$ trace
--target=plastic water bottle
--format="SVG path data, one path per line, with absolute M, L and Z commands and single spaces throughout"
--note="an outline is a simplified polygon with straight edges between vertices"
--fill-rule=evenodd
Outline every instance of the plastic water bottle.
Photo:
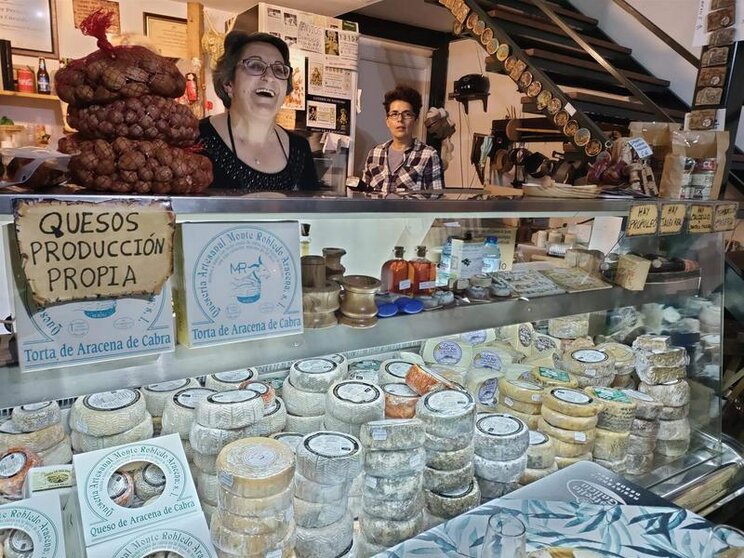
M 452 238 L 453 237 L 449 236 L 443 246 L 437 270 L 436 285 L 438 286 L 446 286 L 449 280 L 451 268 Z
M 493 236 L 488 236 L 484 242 L 483 253 L 483 262 L 482 273 L 489 273 L 500 271 L 501 263 L 501 252 L 498 243 L 497 237 Z

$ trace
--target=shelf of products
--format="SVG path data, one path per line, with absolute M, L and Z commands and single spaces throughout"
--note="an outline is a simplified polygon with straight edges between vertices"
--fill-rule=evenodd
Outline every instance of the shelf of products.
M 38 100 L 59 102 L 61 100 L 55 95 L 47 94 L 29 93 L 13 91 L 0 91 L 0 97 L 5 97 L 21 99 L 32 100 Z

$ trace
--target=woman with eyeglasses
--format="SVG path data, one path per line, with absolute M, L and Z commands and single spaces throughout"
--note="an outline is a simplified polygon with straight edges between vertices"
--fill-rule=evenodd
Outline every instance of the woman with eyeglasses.
M 292 90 L 292 71 L 289 58 L 289 50 L 284 40 L 269 34 L 232 31 L 225 38 L 224 53 L 217 63 L 213 76 L 215 90 L 225 106 L 226 112 L 200 120 L 200 138 L 206 154 L 213 162 L 214 174 L 213 187 L 252 192 L 276 191 L 280 192 L 318 190 L 319 184 L 309 145 L 307 140 L 278 126 L 275 120 L 287 94 Z
M 373 148 L 369 153 L 362 179 L 367 188 L 385 193 L 400 193 L 427 190 L 441 190 L 443 186 L 443 172 L 440 158 L 436 150 L 414 137 L 415 125 L 422 107 L 422 99 L 418 91 L 406 86 L 399 86 L 385 94 L 383 105 L 385 110 L 386 124 L 393 138 Z

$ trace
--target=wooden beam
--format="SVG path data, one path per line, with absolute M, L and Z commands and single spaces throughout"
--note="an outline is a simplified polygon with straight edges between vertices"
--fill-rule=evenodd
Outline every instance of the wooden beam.
M 205 71 L 204 59 L 201 49 L 201 39 L 204 33 L 204 8 L 202 4 L 197 2 L 187 2 L 187 52 L 190 61 L 198 58 L 199 64 L 197 73 L 198 91 L 199 98 L 198 103 L 199 108 L 197 116 L 201 118 L 206 114 L 205 110 L 206 96 Z

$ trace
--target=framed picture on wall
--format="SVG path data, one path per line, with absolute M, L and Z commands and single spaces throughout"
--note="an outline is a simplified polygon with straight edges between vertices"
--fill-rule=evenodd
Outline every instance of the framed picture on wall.
M 58 39 L 55 0 L 0 0 L 0 37 L 10 41 L 13 54 L 57 58 L 58 54 Z
M 169 58 L 184 59 L 188 59 L 187 40 L 187 20 L 185 19 L 144 12 L 143 16 L 144 34 L 152 39 L 159 49 L 161 55 Z

